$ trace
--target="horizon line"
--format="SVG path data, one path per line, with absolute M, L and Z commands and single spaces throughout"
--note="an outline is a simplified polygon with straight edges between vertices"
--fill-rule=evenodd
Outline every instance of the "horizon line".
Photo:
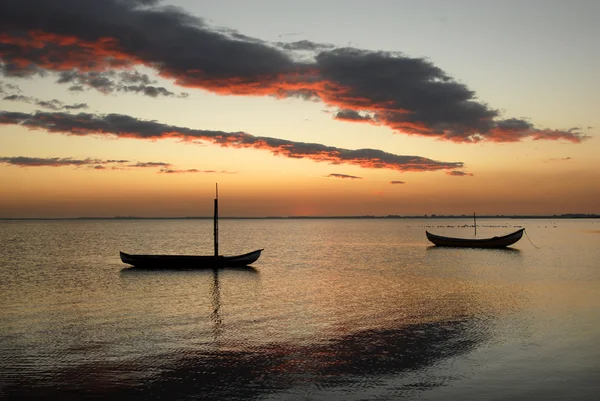
M 471 218 L 474 216 L 465 214 L 457 215 L 449 215 L 425 214 L 423 215 L 359 215 L 337 216 L 318 215 L 312 216 L 259 216 L 255 217 L 249 216 L 220 216 L 219 220 L 251 219 L 249 220 L 272 219 L 414 219 L 425 218 L 429 219 L 444 218 Z M 78 217 L 0 217 L 0 221 L 13 220 L 204 220 L 213 219 L 213 216 L 182 216 L 178 217 L 160 216 L 151 217 L 145 216 L 113 216 L 107 217 L 82 216 Z M 600 214 L 592 213 L 565 213 L 561 214 L 544 214 L 540 215 L 522 214 L 515 214 L 477 215 L 476 218 L 600 218 Z

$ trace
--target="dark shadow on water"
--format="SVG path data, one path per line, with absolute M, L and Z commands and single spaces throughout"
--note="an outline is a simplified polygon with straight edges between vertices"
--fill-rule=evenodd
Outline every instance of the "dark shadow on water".
M 185 273 L 202 275 L 211 274 L 216 271 L 221 272 L 237 272 L 251 274 L 259 274 L 258 270 L 251 266 L 245 266 L 241 267 L 221 267 L 217 269 L 211 268 L 196 269 L 190 268 L 154 268 L 126 267 L 120 270 L 120 274 L 123 276 L 132 276 L 155 275 L 157 274 L 164 275 Z
M 472 252 L 493 253 L 515 254 L 520 254 L 522 250 L 515 248 L 508 247 L 500 248 L 487 248 L 465 247 L 451 247 L 437 246 L 433 245 L 426 248 L 428 252 L 431 251 L 443 253 L 443 252 L 456 251 L 454 252 L 468 251 Z
M 260 347 L 245 347 L 241 344 L 204 351 L 198 350 L 176 355 L 166 355 L 159 360 L 132 359 L 125 361 L 106 361 L 60 368 L 42 378 L 29 378 L 21 383 L 14 383 L 4 388 L 5 400 L 42 398 L 47 399 L 93 399 L 162 400 L 166 399 L 245 400 L 274 396 L 283 391 L 305 400 L 307 388 L 321 393 L 338 389 L 366 389 L 380 385 L 387 376 L 402 379 L 403 375 L 415 374 L 445 359 L 469 352 L 488 339 L 489 335 L 480 321 L 465 318 L 431 323 L 406 324 L 399 327 L 358 331 L 340 335 L 327 341 L 306 344 L 286 343 L 266 343 Z M 443 385 L 423 375 L 396 389 L 395 399 Z M 215 274 L 215 285 L 212 289 L 215 300 L 212 318 L 215 325 L 215 335 L 219 335 L 221 323 L 218 278 Z M 150 376 L 134 378 L 142 372 L 154 372 Z

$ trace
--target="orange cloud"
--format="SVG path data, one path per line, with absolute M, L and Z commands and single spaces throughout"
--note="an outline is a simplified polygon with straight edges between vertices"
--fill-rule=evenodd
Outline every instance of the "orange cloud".
M 76 69 L 82 71 L 103 71 L 113 68 L 123 68 L 145 63 L 136 57 L 119 50 L 119 42 L 116 38 L 102 37 L 93 41 L 87 41 L 77 37 L 44 32 L 39 30 L 32 30 L 18 37 L 9 35 L 5 33 L 0 33 L 0 43 L 6 48 L 13 49 L 18 48 L 19 57 L 10 57 L 12 52 L 5 50 L 0 50 L 0 58 L 7 58 L 19 68 L 24 69 L 33 66 L 47 70 L 60 71 L 66 71 Z

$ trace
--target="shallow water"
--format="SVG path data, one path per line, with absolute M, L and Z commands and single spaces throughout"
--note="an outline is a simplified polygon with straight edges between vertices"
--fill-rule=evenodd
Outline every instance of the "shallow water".
M 133 253 L 175 253 L 208 254 L 212 251 L 212 220 L 123 220 L 1 221 L 0 228 L 0 399 L 266 399 L 271 400 L 472 399 L 595 400 L 600 392 L 600 314 L 600 219 L 478 219 L 478 237 L 504 234 L 525 226 L 527 236 L 507 250 L 448 249 L 429 246 L 424 234 L 425 229 L 444 235 L 472 236 L 469 219 L 291 219 L 287 220 L 221 220 L 221 252 L 227 255 L 265 248 L 261 258 L 248 270 L 152 272 L 131 270 L 119 261 L 118 250 Z

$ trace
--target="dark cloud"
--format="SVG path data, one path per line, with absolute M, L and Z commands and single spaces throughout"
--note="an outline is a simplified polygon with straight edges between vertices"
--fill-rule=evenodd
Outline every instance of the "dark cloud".
M 17 85 L 4 83 L 3 81 L 0 81 L 0 94 L 8 94 L 12 92 L 14 94 L 18 94 L 22 92 L 20 88 Z
M 116 85 L 112 78 L 117 74 L 113 71 L 105 72 L 93 72 L 81 73 L 77 71 L 60 72 L 57 83 L 62 84 L 69 83 L 76 87 L 82 87 L 86 86 L 97 90 L 104 93 L 110 93 L 116 90 Z
M 345 109 L 339 111 L 335 114 L 334 118 L 339 120 L 355 122 L 374 122 L 372 117 L 368 115 L 362 115 L 354 110 Z
M 66 167 L 64 166 L 87 167 L 96 170 L 104 170 L 108 169 L 117 170 L 126 170 L 132 168 L 159 168 L 158 173 L 204 173 L 227 174 L 235 174 L 234 172 L 211 170 L 188 169 L 184 170 L 174 168 L 170 163 L 160 162 L 138 162 L 132 163 L 128 160 L 105 160 L 88 158 L 84 159 L 64 158 L 42 158 L 18 156 L 19 157 L 0 157 L 0 163 L 21 167 Z
M 572 160 L 572 158 L 570 157 L 565 157 L 561 158 L 552 158 L 547 160 L 548 162 L 565 161 Z
M 140 85 L 131 85 L 127 86 L 123 86 L 120 90 L 124 92 L 128 92 L 139 93 L 155 98 L 159 96 L 176 96 L 173 92 L 169 91 L 163 87 L 159 87 Z
M 390 184 L 405 184 L 405 182 L 403 181 L 399 181 L 395 180 L 397 181 L 390 181 Z
M 188 93 L 183 93 L 177 94 L 163 87 L 152 85 L 157 82 L 150 79 L 147 74 L 142 74 L 136 71 L 126 71 L 118 73 L 115 71 L 107 71 L 99 72 L 95 71 L 83 72 L 73 70 L 60 72 L 57 81 L 60 84 L 70 84 L 69 91 L 82 91 L 87 87 L 106 94 L 117 92 L 127 92 L 138 93 L 155 98 L 160 96 L 171 97 L 187 97 Z
M 97 170 L 102 169 L 106 169 L 107 165 L 114 169 L 124 169 L 128 167 L 153 168 L 158 167 L 171 167 L 171 164 L 162 162 L 139 162 L 132 164 L 124 164 L 131 162 L 128 160 L 105 160 L 88 158 L 84 159 L 64 158 L 55 157 L 51 158 L 42 158 L 18 156 L 19 157 L 0 157 L 0 163 L 2 163 L 22 167 L 52 167 L 75 166 L 87 166 Z
M 103 162 L 95 159 L 85 159 L 81 160 L 69 158 L 38 158 L 18 156 L 19 157 L 0 157 L 0 163 L 4 163 L 21 167 L 54 167 L 71 166 L 94 165 Z
M 87 109 L 88 105 L 84 103 L 72 104 L 65 104 L 64 102 L 54 99 L 50 101 L 46 101 L 33 97 L 21 95 L 14 94 L 3 97 L 3 100 L 24 102 L 35 105 L 39 107 L 45 108 L 57 111 L 60 110 L 70 110 Z
M 21 92 L 21 90 L 17 85 L 11 84 L 5 84 L 6 88 L 10 89 L 11 90 L 15 91 L 19 93 Z
M 460 171 L 454 170 L 456 171 L 449 171 L 445 172 L 449 175 L 454 176 L 473 176 L 473 174 L 471 173 Z
M 191 73 L 195 78 L 238 78 L 255 81 L 261 76 L 280 74 L 283 66 L 294 67 L 290 59 L 280 51 L 260 43 L 231 38 L 229 34 L 207 28 L 202 20 L 173 7 L 139 8 L 135 2 L 103 0 L 84 2 L 77 0 L 4 0 L 0 6 L 0 25 L 2 32 L 10 35 L 3 40 L 2 54 L 9 73 L 32 66 L 57 71 L 68 71 L 75 68 L 84 71 L 103 71 L 109 68 L 129 67 L 141 64 L 152 66 L 167 74 L 180 79 Z
M 140 5 L 141 5 L 149 6 L 156 5 L 163 1 L 164 0 L 119 0 L 124 3 L 130 2 L 131 3 L 136 3 Z
M 138 167 L 142 168 L 155 167 L 167 167 L 171 165 L 170 163 L 158 162 L 138 162 L 134 164 L 129 164 L 128 167 Z
M 197 169 L 190 169 L 184 170 L 168 169 L 164 168 L 159 170 L 160 173 L 196 173 L 201 172 Z
M 178 85 L 191 88 L 199 88 L 220 94 L 290 97 L 318 100 L 343 111 L 335 116 L 350 116 L 348 109 L 356 112 L 355 116 L 371 116 L 374 123 L 386 126 L 397 132 L 459 142 L 477 142 L 483 140 L 502 142 L 520 141 L 527 137 L 536 140 L 564 140 L 577 143 L 587 138 L 579 129 L 538 129 L 524 119 L 502 118 L 497 110 L 478 100 L 474 92 L 425 59 L 408 57 L 399 53 L 369 51 L 351 48 L 333 48 L 303 40 L 280 45 L 293 50 L 307 50 L 315 52 L 314 59 L 299 61 L 288 51 L 231 30 L 211 28 L 202 20 L 174 7 L 163 6 L 155 1 L 98 0 L 94 1 L 69 0 L 3 0 L 0 4 L 0 67 L 6 76 L 28 76 L 53 72 L 81 77 L 71 81 L 71 91 L 91 87 L 107 93 L 118 87 L 152 96 L 169 95 L 167 89 L 142 89 L 149 85 L 143 82 L 117 84 L 109 74 L 118 71 L 128 71 L 137 66 L 147 66 Z
M 54 110 L 61 110 L 63 105 L 62 102 L 56 99 L 54 99 L 50 101 L 37 100 L 36 99 L 35 104 L 40 107 L 49 109 Z
M 87 109 L 88 107 L 89 106 L 85 103 L 79 103 L 77 104 L 65 105 L 62 107 L 66 110 L 70 110 Z
M 291 51 L 317 51 L 327 49 L 331 49 L 336 46 L 329 44 L 316 43 L 311 41 L 305 40 L 299 40 L 301 41 L 289 42 L 276 42 L 275 45 L 283 49 Z
M 163 124 L 154 121 L 140 120 L 129 116 L 118 114 L 98 115 L 87 113 L 72 114 L 59 112 L 51 113 L 47 112 L 25 113 L 0 111 L 0 124 L 20 125 L 32 129 L 44 130 L 50 133 L 63 133 L 76 136 L 99 135 L 115 136 L 121 138 L 151 139 L 172 138 L 179 138 L 186 141 L 202 141 L 217 144 L 223 147 L 265 149 L 275 155 L 292 158 L 307 159 L 319 162 L 354 165 L 365 168 L 386 169 L 401 171 L 431 171 L 463 168 L 463 162 L 441 162 L 418 156 L 397 155 L 374 149 L 364 149 L 352 150 L 311 143 L 297 142 L 274 138 L 254 136 L 243 132 L 229 132 L 194 129 Z
M 140 84 L 149 85 L 155 82 L 146 74 L 142 74 L 137 71 L 125 71 L 118 74 L 122 82 L 128 84 Z
M 343 174 L 333 173 L 331 175 L 330 173 L 327 177 L 333 178 L 350 179 L 362 179 L 362 177 L 355 176 Z
M 32 98 L 30 98 L 26 96 L 13 94 L 14 95 L 10 95 L 3 97 L 3 100 L 15 101 L 30 102 Z
M 160 170 L 159 169 L 159 173 L 173 174 L 186 173 L 196 173 L 217 174 L 236 174 L 233 172 L 223 171 L 209 170 L 187 169 L 176 169 L 164 168 Z

